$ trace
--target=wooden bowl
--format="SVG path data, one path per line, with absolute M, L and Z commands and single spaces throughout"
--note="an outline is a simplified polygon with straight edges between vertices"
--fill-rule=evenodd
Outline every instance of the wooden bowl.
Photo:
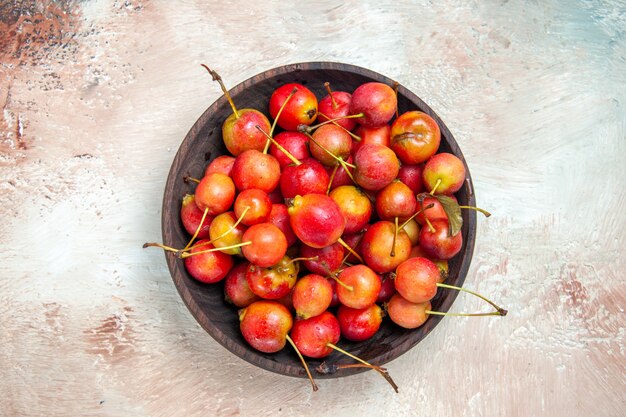
M 223 284 L 206 285 L 195 280 L 187 273 L 181 260 L 171 253 L 166 253 L 166 260 L 177 290 L 195 319 L 213 338 L 231 352 L 247 361 L 264 369 L 289 376 L 306 377 L 305 371 L 292 348 L 288 345 L 280 352 L 272 354 L 261 353 L 249 346 L 240 333 L 236 308 L 224 302 Z M 222 142 L 221 125 L 232 110 L 223 95 L 205 111 L 193 126 L 183 141 L 172 163 L 164 193 L 162 216 L 163 243 L 173 247 L 184 247 L 189 238 L 180 220 L 181 198 L 187 193 L 193 194 L 195 184 L 184 183 L 183 177 L 187 174 L 200 179 L 209 160 L 227 152 Z M 326 95 L 323 85 L 328 80 L 334 90 L 351 92 L 362 83 L 375 81 L 393 85 L 393 80 L 370 70 L 351 65 L 327 62 L 312 62 L 287 65 L 263 72 L 237 85 L 230 92 L 237 106 L 259 109 L 269 117 L 268 104 L 272 92 L 282 84 L 296 82 L 305 85 L 315 93 L 319 99 Z M 414 330 L 405 330 L 385 319 L 378 333 L 368 341 L 357 343 L 341 340 L 338 345 L 373 364 L 382 365 L 402 355 L 423 339 L 441 320 L 441 316 L 430 316 L 423 326 Z M 464 185 L 457 195 L 460 204 L 475 206 L 472 181 L 461 150 L 446 126 L 430 107 L 414 94 L 401 85 L 398 89 L 398 105 L 400 113 L 411 110 L 420 110 L 432 116 L 440 125 L 442 138 L 439 152 L 452 152 L 466 165 L 467 177 Z M 475 241 L 476 215 L 474 211 L 463 209 L 463 246 L 461 252 L 449 262 L 449 277 L 446 283 L 462 286 L 471 261 Z M 432 303 L 433 311 L 448 311 L 457 296 L 457 291 L 440 289 Z M 366 368 L 348 368 L 329 375 L 320 375 L 314 370 L 322 361 L 307 359 L 315 378 L 327 378 L 340 377 L 363 372 Z M 355 363 L 352 359 L 335 352 L 323 360 L 330 364 Z

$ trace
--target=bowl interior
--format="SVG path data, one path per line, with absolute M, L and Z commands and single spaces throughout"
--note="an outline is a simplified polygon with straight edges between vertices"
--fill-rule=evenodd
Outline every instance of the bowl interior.
M 278 353 L 265 354 L 252 349 L 240 334 L 236 309 L 224 301 L 223 287 L 220 283 L 211 285 L 202 284 L 188 275 L 181 260 L 166 252 L 167 263 L 177 289 L 192 314 L 203 328 L 217 341 L 233 353 L 251 363 L 267 370 L 290 376 L 307 377 L 298 358 L 289 345 Z M 186 175 L 200 178 L 210 160 L 227 152 L 222 142 L 221 125 L 232 110 L 223 95 L 206 110 L 190 130 L 181 145 L 172 164 L 167 181 L 163 200 L 162 229 L 164 243 L 169 246 L 184 247 L 188 238 L 180 220 L 181 197 L 194 192 L 194 184 L 186 184 L 182 178 Z M 238 108 L 254 108 L 263 112 L 269 117 L 268 107 L 269 97 L 278 86 L 291 82 L 301 83 L 313 91 L 319 99 L 326 95 L 323 85 L 327 80 L 333 89 L 351 92 L 362 83 L 376 81 L 393 85 L 393 80 L 370 70 L 346 64 L 321 62 L 288 65 L 266 71 L 239 84 L 230 91 Z M 441 320 L 441 316 L 431 316 L 423 326 L 414 330 L 405 330 L 385 319 L 378 333 L 368 341 L 357 343 L 341 340 L 339 346 L 373 364 L 381 365 L 398 357 L 423 339 Z M 446 283 L 462 286 L 473 252 L 476 224 L 476 213 L 469 210 L 463 210 L 463 246 L 460 253 L 449 262 L 450 275 Z M 400 85 L 398 91 L 398 105 L 400 113 L 411 110 L 419 110 L 429 114 L 440 124 L 442 140 L 439 152 L 450 152 L 460 158 L 467 167 L 460 149 L 442 120 L 418 97 Z M 433 310 L 447 312 L 457 295 L 456 291 L 439 289 L 438 294 L 432 302 Z M 461 204 L 475 206 L 471 177 L 468 169 L 466 183 L 456 195 Z M 313 371 L 316 378 L 340 377 L 364 371 L 364 368 L 349 368 L 330 375 L 320 375 Z M 352 359 L 335 352 L 323 360 L 329 363 L 355 363 Z M 312 370 L 320 364 L 321 360 L 307 359 L 309 366 Z

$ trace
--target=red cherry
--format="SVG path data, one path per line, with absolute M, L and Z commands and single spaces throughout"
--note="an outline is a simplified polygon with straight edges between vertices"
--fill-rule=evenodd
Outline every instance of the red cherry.
M 289 131 L 285 131 L 278 134 L 273 139 L 289 152 L 292 156 L 301 161 L 311 156 L 308 146 L 309 146 L 309 139 L 304 133 Z M 293 161 L 288 157 L 272 142 L 269 149 L 270 154 L 276 158 L 282 169 L 289 165 L 293 164 Z
M 425 258 L 419 257 L 414 258 L 410 258 L 399 265 L 396 270 L 395 287 L 402 297 L 411 302 L 416 303 L 422 303 L 430 300 L 436 295 L 437 289 L 436 285 L 440 274 L 436 265 L 431 261 Z
M 332 301 L 333 295 L 333 288 L 329 281 L 321 275 L 314 274 L 310 274 L 302 277 L 298 280 L 294 287 L 292 297 L 293 305 L 296 311 L 298 319 L 307 319 L 321 314 L 328 309 Z
M 381 281 L 377 274 L 370 268 L 365 265 L 360 264 L 349 267 L 345 269 L 339 274 L 338 279 L 341 283 L 337 287 L 337 293 L 339 300 L 342 304 L 352 308 L 361 309 L 369 306 L 375 303 L 381 288 Z
M 374 336 L 380 327 L 383 317 L 382 309 L 377 304 L 373 304 L 363 309 L 354 309 L 341 304 L 337 311 L 337 317 L 340 327 L 342 336 L 349 340 L 358 342 L 366 340 Z
M 284 256 L 279 262 L 269 267 L 260 267 L 253 264 L 250 264 L 246 273 L 246 279 L 251 290 L 255 294 L 265 299 L 279 300 L 289 294 L 296 282 L 298 273 L 298 266 L 297 262 L 292 262 L 291 258 Z
M 260 223 L 249 227 L 242 237 L 242 242 L 250 242 L 252 243 L 242 247 L 243 256 L 253 264 L 263 268 L 272 266 L 279 262 L 285 256 L 287 248 L 287 241 L 285 236 L 279 228 L 272 224 L 268 223 Z
M 227 274 L 233 266 L 234 263 L 232 257 L 220 251 L 214 251 L 191 256 L 184 258 L 184 264 L 186 269 L 191 276 L 197 280 L 206 283 L 214 283 L 224 279 Z M 190 252 L 195 253 L 215 248 L 208 240 L 199 240 L 192 248 Z
M 431 310 L 431 306 L 430 302 L 418 303 L 412 303 L 403 298 L 400 294 L 395 294 L 387 304 L 387 313 L 390 319 L 396 324 L 404 328 L 411 329 L 417 328 L 424 324 L 428 317 L 427 311 Z
M 338 241 L 344 230 L 345 224 L 345 220 L 337 204 L 328 196 L 321 194 L 309 194 L 302 196 L 296 196 L 293 201 L 293 205 L 289 207 L 290 221 L 293 231 L 303 243 L 316 248 L 322 248 L 330 245 Z
M 281 128 L 291 131 L 296 131 L 299 124 L 309 125 L 313 123 L 317 117 L 318 103 L 316 96 L 306 87 L 297 83 L 289 83 L 278 87 L 273 93 L 269 102 L 269 109 L 271 117 L 275 119 L 280 109 L 287 98 L 296 87 L 297 90 L 285 105 L 277 123 Z
M 190 235 L 194 235 L 200 224 L 204 212 L 198 208 L 195 202 L 195 196 L 188 194 L 183 197 L 180 215 L 184 228 Z M 205 239 L 209 237 L 209 228 L 214 216 L 207 215 L 197 235 L 197 239 Z
M 434 232 L 427 226 L 422 227 L 419 236 L 419 245 L 427 256 L 432 258 L 445 260 L 450 259 L 460 252 L 463 242 L 461 231 L 453 236 L 449 236 L 449 225 L 447 220 L 435 220 L 431 222 Z
M 245 340 L 254 348 L 262 352 L 269 353 L 279 352 L 286 345 L 286 338 L 293 325 L 293 320 L 291 314 L 287 308 L 281 304 L 275 301 L 260 300 L 239 311 L 240 329 Z
M 207 167 L 205 171 L 205 176 L 213 172 L 217 172 L 222 173 L 228 176 L 231 176 L 232 169 L 235 159 L 233 156 L 227 155 L 221 155 L 212 160 Z
M 198 208 L 203 211 L 208 208 L 208 214 L 215 215 L 222 213 L 228 210 L 234 202 L 235 194 L 235 186 L 231 178 L 221 173 L 212 173 L 202 178 L 198 184 L 195 191 L 195 201 Z
M 246 274 L 250 264 L 247 262 L 241 262 L 232 268 L 226 276 L 224 282 L 224 291 L 226 301 L 240 308 L 246 307 L 253 302 L 260 300 L 261 298 L 252 292 L 246 280 Z
M 326 311 L 321 314 L 305 320 L 299 320 L 295 322 L 291 331 L 290 335 L 298 349 L 303 355 L 313 358 L 320 358 L 328 356 L 334 349 L 328 344 L 336 344 L 340 338 L 340 327 L 336 318 L 330 312 Z

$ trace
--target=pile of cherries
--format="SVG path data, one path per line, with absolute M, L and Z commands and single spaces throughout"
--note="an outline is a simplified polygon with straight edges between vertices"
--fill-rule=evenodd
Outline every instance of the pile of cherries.
M 352 92 L 334 91 L 325 83 L 328 94 L 320 100 L 304 85 L 292 83 L 279 86 L 269 98 L 269 110 L 273 123 L 258 109 L 237 109 L 219 75 L 205 66 L 221 87 L 233 110 L 222 126 L 222 136 L 229 155 L 218 156 L 209 163 L 193 194 L 184 196 L 179 216 L 191 239 L 185 248 L 178 249 L 155 243 L 146 243 L 175 253 L 182 260 L 189 274 L 202 283 L 224 282 L 225 299 L 238 308 L 242 336 L 253 348 L 266 353 L 279 352 L 289 341 L 300 358 L 312 384 L 317 389 L 303 356 L 323 359 L 335 349 L 355 359 L 356 364 L 323 366 L 317 372 L 333 372 L 344 367 L 364 366 L 380 372 L 397 391 L 397 387 L 385 369 L 362 360 L 337 346 L 340 337 L 353 341 L 364 341 L 376 334 L 386 314 L 392 322 L 408 330 L 421 326 L 431 314 L 446 314 L 432 311 L 430 302 L 439 287 L 463 289 L 445 285 L 449 260 L 459 253 L 463 244 L 461 208 L 483 210 L 459 205 L 454 195 L 464 184 L 466 173 L 463 162 L 451 153 L 437 153 L 441 139 L 440 128 L 433 118 L 419 110 L 397 113 L 397 84 L 393 87 L 373 81 L 361 85 Z M 507 311 L 481 296 L 495 308 L 495 312 L 459 315 L 505 315 Z M 284 130 L 274 136 L 276 125 Z

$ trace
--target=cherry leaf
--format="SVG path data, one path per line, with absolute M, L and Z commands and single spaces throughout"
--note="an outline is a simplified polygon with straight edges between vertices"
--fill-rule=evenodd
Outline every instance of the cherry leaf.
M 461 209 L 457 201 L 450 197 L 443 195 L 433 195 L 441 204 L 445 212 L 448 217 L 449 225 L 449 235 L 454 236 L 460 232 L 463 222 L 461 213 Z

